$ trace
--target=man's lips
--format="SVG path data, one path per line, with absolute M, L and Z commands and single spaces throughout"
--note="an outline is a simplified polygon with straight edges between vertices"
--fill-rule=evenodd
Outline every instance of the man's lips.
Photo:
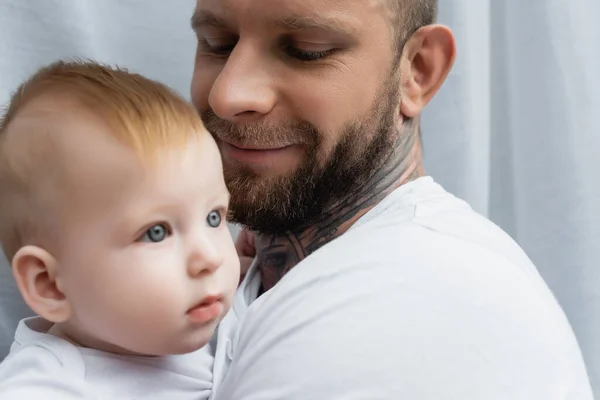
M 206 297 L 198 304 L 187 311 L 187 314 L 193 322 L 202 323 L 206 323 L 217 318 L 222 314 L 224 305 L 223 305 L 221 296 L 214 295 Z
M 256 144 L 241 144 L 223 141 L 223 143 L 232 147 L 239 150 L 254 151 L 269 151 L 280 150 L 289 147 L 294 145 L 292 144 L 266 144 L 262 145 Z
M 219 141 L 220 148 L 224 159 L 234 160 L 249 165 L 253 165 L 258 168 L 290 164 L 295 165 L 297 161 L 300 157 L 303 151 L 301 145 L 290 144 L 256 145 L 242 144 L 235 144 L 224 141 Z

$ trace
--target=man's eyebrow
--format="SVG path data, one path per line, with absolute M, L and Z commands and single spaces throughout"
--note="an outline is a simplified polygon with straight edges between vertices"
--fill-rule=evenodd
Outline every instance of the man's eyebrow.
M 336 32 L 343 34 L 353 34 L 356 30 L 356 24 L 352 24 L 351 20 L 314 15 L 314 16 L 294 15 L 287 18 L 281 19 L 276 22 L 276 25 L 280 28 L 286 30 L 290 30 L 309 29 L 313 28 Z
M 355 33 L 357 24 L 353 24 L 351 20 L 332 17 L 328 17 L 316 15 L 312 16 L 300 15 L 293 15 L 276 21 L 275 26 L 284 30 L 315 29 L 320 29 L 349 35 Z M 195 30 L 207 26 L 219 28 L 226 28 L 229 24 L 222 18 L 209 11 L 203 10 L 195 10 L 191 18 L 191 27 Z
M 223 28 L 227 27 L 226 22 L 221 18 L 211 12 L 203 10 L 195 10 L 191 18 L 191 26 L 193 30 L 208 26 L 219 28 Z

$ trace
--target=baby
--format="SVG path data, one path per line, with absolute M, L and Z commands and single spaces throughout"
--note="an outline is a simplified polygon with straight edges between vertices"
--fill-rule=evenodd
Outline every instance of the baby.
M 0 399 L 209 399 L 212 385 L 212 352 L 208 344 L 217 326 L 229 308 L 240 277 L 239 259 L 225 221 L 229 199 L 217 146 L 190 104 L 161 84 L 138 75 L 88 62 L 58 62 L 40 70 L 16 91 L 0 124 L 0 239 L 23 299 L 38 316 L 20 321 L 10 353 L 0 366 Z

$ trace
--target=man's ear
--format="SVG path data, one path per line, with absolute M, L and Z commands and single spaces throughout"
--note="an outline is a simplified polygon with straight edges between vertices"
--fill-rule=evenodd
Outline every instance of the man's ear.
M 442 25 L 429 25 L 419 29 L 407 42 L 404 48 L 401 60 L 401 90 L 402 96 L 400 110 L 403 115 L 410 118 L 416 118 L 439 89 L 445 80 L 453 65 L 456 55 L 456 48 L 455 39 L 450 29 Z
M 58 264 L 55 258 L 48 252 L 40 247 L 32 246 L 25 246 L 20 249 L 12 259 L 12 271 L 18 287 L 25 302 L 36 314 L 49 321 L 56 323 L 63 322 L 70 318 L 72 311 L 70 304 L 62 290 L 58 276 Z

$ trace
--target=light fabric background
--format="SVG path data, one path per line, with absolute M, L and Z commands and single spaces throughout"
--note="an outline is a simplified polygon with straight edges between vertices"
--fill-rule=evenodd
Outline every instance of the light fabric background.
M 441 91 L 424 113 L 423 130 L 427 171 L 450 191 L 470 202 L 475 209 L 488 216 L 511 234 L 530 255 L 565 309 L 581 344 L 596 393 L 600 395 L 600 209 L 600 84 L 600 2 L 596 0 L 440 0 L 440 21 L 452 27 L 458 40 L 458 57 L 455 67 Z M 0 103 L 4 103 L 19 82 L 45 63 L 64 57 L 83 57 L 120 65 L 167 83 L 187 97 L 193 64 L 195 42 L 188 23 L 195 0 L 167 2 L 160 0 L 3 0 L 0 4 Z M 0 264 L 0 359 L 6 354 L 18 319 L 29 313 L 14 288 L 8 265 Z

